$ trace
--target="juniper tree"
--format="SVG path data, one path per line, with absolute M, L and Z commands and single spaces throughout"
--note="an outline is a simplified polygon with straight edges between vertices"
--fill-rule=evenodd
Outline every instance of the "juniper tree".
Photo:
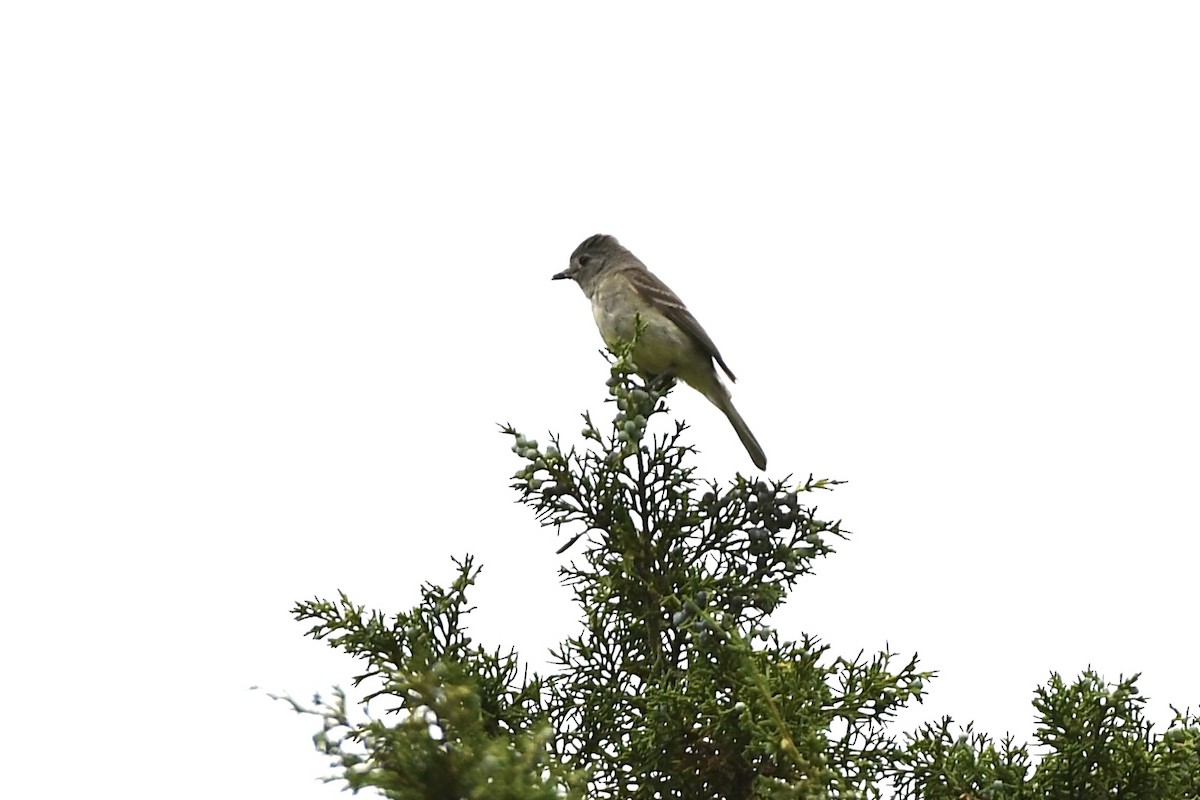
M 881 796 L 880 777 L 900 753 L 885 724 L 904 704 L 921 697 L 930 673 L 918 671 L 916 658 L 884 652 L 837 657 L 816 637 L 779 632 L 771 621 L 795 584 L 846 535 L 839 522 L 820 519 L 810 498 L 837 485 L 835 480 L 753 479 L 739 474 L 724 482 L 698 477 L 684 422 L 670 422 L 666 401 L 672 386 L 640 382 L 626 346 L 611 357 L 608 390 L 615 416 L 603 430 L 587 414 L 580 441 L 569 446 L 557 435 L 545 446 L 504 425 L 520 464 L 512 486 L 543 527 L 560 536 L 561 575 L 578 605 L 580 627 L 552 651 L 554 669 L 540 677 L 523 669 L 515 653 L 481 647 L 463 633 L 467 589 L 479 575 L 470 557 L 459 562 L 459 577 L 448 590 L 426 584 L 418 607 L 392 616 L 358 607 L 347 597 L 298 603 L 294 616 L 313 623 L 309 633 L 360 659 L 365 667 L 354 683 L 372 687 L 368 700 L 387 709 L 383 718 L 352 714 L 342 693 L 307 705 L 285 697 L 298 710 L 324 719 L 315 742 L 334 759 L 339 778 L 355 790 L 371 786 L 392 798 L 610 798 L 614 800 L 661 798 L 840 798 Z
M 889 652 L 836 658 L 820 640 L 802 633 L 790 640 L 771 620 L 797 582 L 846 535 L 839 522 L 823 520 L 809 499 L 838 482 L 753 479 L 738 475 L 723 483 L 698 477 L 683 422 L 668 422 L 669 385 L 641 383 L 625 347 L 612 357 L 608 389 L 615 416 L 602 432 L 587 414 L 580 441 L 569 447 L 556 435 L 545 448 L 510 426 L 503 427 L 521 464 L 512 486 L 543 527 L 561 536 L 562 580 L 573 590 L 581 627 L 552 651 L 555 668 L 544 677 L 529 673 L 515 652 L 484 648 L 464 634 L 468 590 L 481 572 L 469 556 L 457 562 L 458 576 L 448 588 L 425 584 L 416 608 L 391 615 L 357 606 L 346 595 L 297 603 L 294 616 L 312 623 L 309 633 L 363 662 L 355 684 L 369 691 L 360 709 L 352 709 L 341 690 L 307 704 L 282 695 L 296 710 L 323 719 L 313 741 L 338 770 L 328 779 L 402 800 L 700 799 L 884 797 L 891 790 L 910 800 L 1193 800 L 1200 796 L 1200 718 L 1180 711 L 1161 735 L 1146 722 L 1133 678 L 1108 685 L 1091 670 L 1069 685 L 1056 674 L 1035 696 L 1041 761 L 1010 737 L 997 743 L 968 724 L 955 730 L 949 718 L 922 727 L 897 744 L 885 725 L 905 703 L 921 699 L 929 673 Z
M 1033 706 L 1036 713 L 1035 749 L 1042 757 L 1034 759 L 1027 744 L 1017 744 L 1010 735 L 997 742 L 969 724 L 956 728 L 949 716 L 906 735 L 907 745 L 894 767 L 886 770 L 894 777 L 898 799 L 907 800 L 1192 800 L 1200 797 L 1200 716 L 1176 709 L 1165 731 L 1157 732 L 1143 714 L 1146 700 L 1136 688 L 1137 675 L 1108 683 L 1090 668 L 1069 684 L 1056 672 L 1036 691 Z

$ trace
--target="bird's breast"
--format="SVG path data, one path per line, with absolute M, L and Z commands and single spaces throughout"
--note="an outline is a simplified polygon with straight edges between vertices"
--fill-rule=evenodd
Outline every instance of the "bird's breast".
M 640 318 L 644 326 L 634 350 L 633 357 L 640 370 L 650 375 L 677 374 L 681 363 L 695 357 L 696 345 L 687 334 L 647 301 L 623 279 L 618 278 L 599 284 L 592 298 L 593 314 L 598 328 L 606 344 L 611 348 L 619 342 L 632 340 L 636 330 L 636 319 Z

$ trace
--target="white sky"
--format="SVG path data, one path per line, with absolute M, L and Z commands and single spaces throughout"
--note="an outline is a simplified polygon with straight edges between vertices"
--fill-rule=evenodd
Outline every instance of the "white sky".
M 45 799 L 123 784 L 122 797 L 335 797 L 308 739 L 315 727 L 247 686 L 307 694 L 348 680 L 358 665 L 305 638 L 287 612 L 294 601 L 343 589 L 368 606 L 408 609 L 422 580 L 448 581 L 451 555 L 472 552 L 484 563 L 472 633 L 483 643 L 517 646 L 536 667 L 576 619 L 554 572 L 560 540 L 539 529 L 506 485 L 518 463 L 496 423 L 577 438 L 581 410 L 605 414 L 599 338 L 578 288 L 549 280 L 586 235 L 613 232 L 688 302 L 740 377 L 734 397 L 769 455 L 772 476 L 817 474 L 852 481 L 820 503 L 856 533 L 776 618 L 785 635 L 814 632 L 846 655 L 890 645 L 942 673 L 905 727 L 948 713 L 1026 739 L 1033 730 L 1032 691 L 1052 671 L 1142 672 L 1155 719 L 1199 699 L 1191 615 L 1196 602 L 1200 428 L 1196 362 L 1200 200 L 1200 12 L 1193 3 L 865 3 L 760 5 L 751 11 L 701 3 L 573 5 L 241 2 L 9 4 L 0 11 L 0 511 L 5 652 L 2 796 Z M 753 469 L 725 420 L 694 392 L 678 390 L 672 408 L 692 423 L 704 476 Z

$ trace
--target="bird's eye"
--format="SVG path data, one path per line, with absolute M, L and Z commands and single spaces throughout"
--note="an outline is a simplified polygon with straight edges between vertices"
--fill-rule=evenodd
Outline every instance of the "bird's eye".
M 578 260 L 581 267 L 586 267 L 592 260 L 592 256 L 585 254 L 580 255 Z

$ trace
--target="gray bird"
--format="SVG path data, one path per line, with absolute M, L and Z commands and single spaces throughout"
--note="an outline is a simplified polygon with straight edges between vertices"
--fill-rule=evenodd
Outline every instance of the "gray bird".
M 583 241 L 572 254 L 568 268 L 551 279 L 574 279 L 591 302 L 594 317 L 603 339 L 611 349 L 618 340 L 631 341 L 635 332 L 635 317 L 640 317 L 645 327 L 631 355 L 644 379 L 669 376 L 679 378 L 697 390 L 726 415 L 757 468 L 766 469 L 766 455 L 732 402 L 729 391 L 717 374 L 714 361 L 733 382 L 737 380 L 709 336 L 680 299 L 635 256 L 612 236 L 597 234 Z

